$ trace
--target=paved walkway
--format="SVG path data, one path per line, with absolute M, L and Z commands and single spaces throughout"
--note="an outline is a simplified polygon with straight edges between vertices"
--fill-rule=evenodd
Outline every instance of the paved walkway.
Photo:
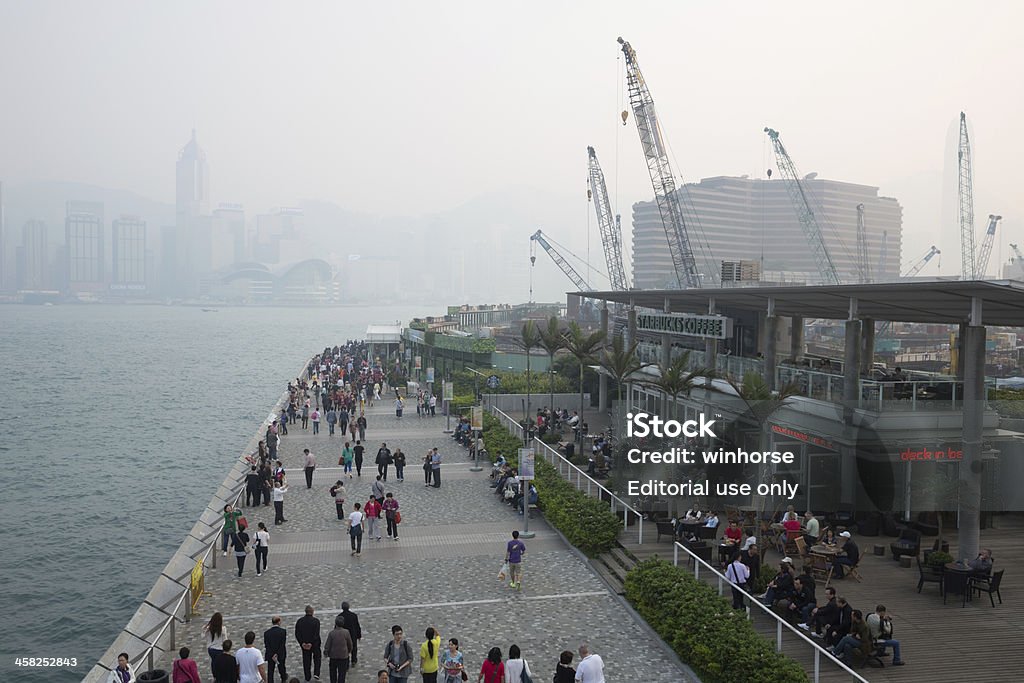
M 506 657 L 510 644 L 519 644 L 538 682 L 550 680 L 560 652 L 587 640 L 606 663 L 606 680 L 678 683 L 690 680 L 645 630 L 636 624 L 590 568 L 535 514 L 529 523 L 537 538 L 527 540 L 523 591 L 514 592 L 496 578 L 511 529 L 521 529 L 523 519 L 499 501 L 488 486 L 488 471 L 470 473 L 467 452 L 444 433 L 445 418 L 418 418 L 414 412 L 397 419 L 387 403 L 368 410 L 367 455 L 362 477 L 347 481 L 347 513 L 355 500 L 366 501 L 377 471 L 372 461 L 381 442 L 402 448 L 408 459 L 405 482 L 395 482 L 393 466 L 385 489 L 394 493 L 402 508 L 401 540 L 370 541 L 364 536 L 362 557 L 350 557 L 349 541 L 327 489 L 343 474 L 336 465 L 344 439 L 327 436 L 326 426 L 316 437 L 294 425 L 278 451 L 288 471 L 289 490 L 283 506 L 288 523 L 274 527 L 272 507 L 245 508 L 248 523 L 266 522 L 271 534 L 268 572 L 257 578 L 251 553 L 242 578 L 237 580 L 235 558 L 218 556 L 218 569 L 209 569 L 206 584 L 212 595 L 201 599 L 198 616 L 182 629 L 180 641 L 190 647 L 203 672 L 210 669 L 200 628 L 214 611 L 222 611 L 229 637 L 239 645 L 246 630 L 255 630 L 259 646 L 272 615 L 281 615 L 290 635 L 306 603 L 315 606 L 325 639 L 344 599 L 359 616 L 363 631 L 358 665 L 349 673 L 349 682 L 373 681 L 393 624 L 402 624 L 408 638 L 418 646 L 427 626 L 436 626 L 444 638 L 458 637 L 473 681 L 490 646 L 499 646 Z M 424 488 L 420 456 L 436 445 L 444 458 L 441 489 Z M 309 447 L 319 461 L 312 490 L 307 490 L 301 465 L 303 448 Z M 288 673 L 302 675 L 299 646 L 289 638 Z M 321 677 L 328 680 L 326 662 Z

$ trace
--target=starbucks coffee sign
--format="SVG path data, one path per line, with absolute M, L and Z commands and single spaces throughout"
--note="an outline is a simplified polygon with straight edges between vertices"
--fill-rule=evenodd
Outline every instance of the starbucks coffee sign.
M 654 332 L 673 335 L 720 339 L 730 338 L 732 334 L 732 320 L 726 317 L 711 315 L 659 314 L 638 314 L 636 318 L 638 331 Z

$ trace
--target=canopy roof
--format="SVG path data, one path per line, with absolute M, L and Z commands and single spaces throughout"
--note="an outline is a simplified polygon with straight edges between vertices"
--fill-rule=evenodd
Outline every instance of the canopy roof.
M 775 315 L 842 320 L 849 318 L 850 298 L 857 299 L 857 316 L 882 321 L 959 324 L 970 321 L 973 298 L 981 300 L 982 324 L 989 326 L 1024 326 L 1024 282 L 1004 280 L 996 281 L 950 281 L 936 280 L 852 285 L 740 287 L 712 289 L 573 292 L 583 297 L 663 310 L 667 299 L 672 312 L 707 314 L 710 299 L 714 299 L 716 310 L 734 309 L 763 312 L 769 309 L 769 299 L 774 299 Z

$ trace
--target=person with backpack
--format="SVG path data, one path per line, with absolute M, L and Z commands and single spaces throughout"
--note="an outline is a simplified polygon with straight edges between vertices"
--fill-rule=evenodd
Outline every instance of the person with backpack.
M 233 549 L 238 568 L 237 578 L 241 578 L 243 571 L 246 558 L 249 550 L 248 545 L 251 539 L 244 529 L 240 529 L 234 534 L 233 541 Z
M 384 659 L 389 678 L 389 683 L 405 683 L 411 674 L 413 654 L 412 647 L 404 637 L 404 633 L 401 625 L 394 625 L 392 629 L 393 639 L 389 641 L 384 650 Z

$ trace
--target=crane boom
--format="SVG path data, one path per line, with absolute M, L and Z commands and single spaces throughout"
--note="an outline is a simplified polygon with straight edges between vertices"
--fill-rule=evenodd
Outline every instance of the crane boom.
M 960 128 L 958 152 L 959 184 L 958 196 L 959 200 L 959 219 L 961 236 L 962 280 L 974 280 L 977 276 L 974 259 L 975 249 L 974 219 L 973 212 L 973 191 L 971 151 L 965 112 L 960 112 Z
M 562 255 L 546 240 L 541 230 L 538 229 L 530 239 L 540 244 L 554 262 L 570 279 L 579 291 L 592 291 L 593 289 Z
M 772 142 L 779 170 L 786 182 L 786 186 L 798 215 L 798 219 L 810 246 L 812 256 L 823 280 L 828 284 L 841 284 L 837 270 L 825 244 L 821 228 L 813 210 L 809 194 L 801 181 L 794 163 L 783 145 L 778 132 L 766 126 L 765 130 Z
M 877 269 L 876 270 L 878 277 L 883 278 L 885 277 L 886 269 L 886 264 L 888 244 L 888 235 L 887 231 L 883 231 L 882 235 L 880 252 L 880 256 Z
M 864 214 L 865 208 L 863 203 L 859 203 L 856 208 L 857 210 L 857 243 L 858 265 L 860 273 L 860 281 L 862 284 L 871 282 L 870 264 L 868 258 L 868 251 L 867 238 Z
M 1020 262 L 1020 263 L 1024 264 L 1024 255 L 1018 247 L 1018 245 L 1011 243 L 1009 245 L 1015 256 L 1016 261 Z
M 933 257 L 941 253 L 939 249 L 933 245 L 930 248 L 929 252 L 926 254 L 905 273 L 902 277 L 914 277 L 924 268 Z
M 613 214 L 608 195 L 605 178 L 593 147 L 588 145 L 589 183 L 596 213 L 609 276 L 613 290 L 620 291 L 628 290 L 629 286 L 624 268 L 621 229 Z
M 976 277 L 985 278 L 992 251 L 998 222 L 1002 219 L 1002 216 L 989 214 L 989 222 L 976 265 Z
M 652 98 L 639 66 L 635 50 L 621 36 L 617 39 L 624 55 L 630 103 L 633 112 L 666 236 L 678 288 L 701 288 L 701 276 L 698 270 L 696 257 L 692 248 L 674 178 Z M 715 279 L 718 274 L 716 268 L 709 268 L 708 278 Z

